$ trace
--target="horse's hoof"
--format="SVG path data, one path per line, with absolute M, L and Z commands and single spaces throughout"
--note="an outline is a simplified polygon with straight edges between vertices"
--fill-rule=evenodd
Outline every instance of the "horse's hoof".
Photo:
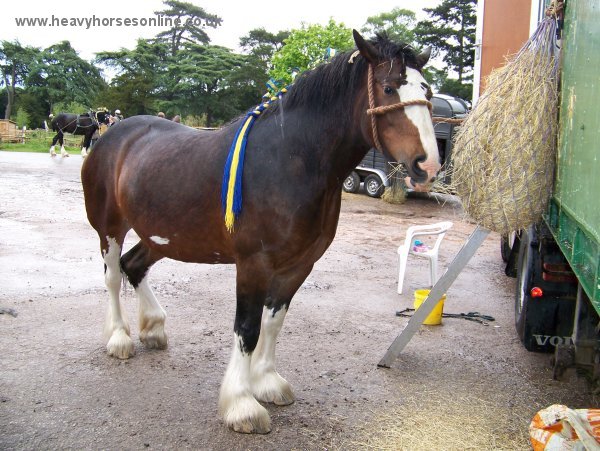
M 296 400 L 290 384 L 275 371 L 271 371 L 264 374 L 259 378 L 254 378 L 252 385 L 254 395 L 257 400 L 267 403 L 272 403 L 279 406 L 291 405 Z
M 155 327 L 149 330 L 144 330 L 140 331 L 140 341 L 149 349 L 166 349 L 168 345 L 168 340 L 167 336 L 162 327 Z
M 64 158 L 65 157 L 69 157 L 71 156 L 67 153 L 60 155 Z
M 133 342 L 128 334 L 122 329 L 118 329 L 113 332 L 109 341 L 106 346 L 108 355 L 121 359 L 127 359 L 135 354 L 135 350 Z
M 235 399 L 223 414 L 223 418 L 227 426 L 236 432 L 249 434 L 251 433 L 266 434 L 271 431 L 270 418 L 266 409 L 261 405 L 251 396 L 243 396 Z

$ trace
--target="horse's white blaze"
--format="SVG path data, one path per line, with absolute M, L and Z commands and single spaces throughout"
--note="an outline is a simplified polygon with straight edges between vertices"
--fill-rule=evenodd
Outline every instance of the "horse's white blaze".
M 287 308 L 282 308 L 276 312 L 272 309 L 267 309 L 266 306 L 263 310 L 262 324 L 259 339 L 251 360 L 251 377 L 252 391 L 257 399 L 264 402 L 272 402 L 279 405 L 286 405 L 294 402 L 294 395 L 288 382 L 278 374 L 275 368 L 275 350 L 277 337 L 280 331 L 287 312 Z
M 121 285 L 120 259 L 121 249 L 116 240 L 111 237 L 107 237 L 108 247 L 103 256 L 106 267 L 105 276 L 105 281 L 109 295 L 109 306 L 105 326 L 105 335 L 108 341 L 107 346 L 108 354 L 123 359 L 127 358 L 134 354 L 134 347 L 131 339 L 129 326 L 120 305 L 119 296 Z
M 231 358 L 224 376 L 220 391 L 219 402 L 219 411 L 227 425 L 237 431 L 244 432 L 268 432 L 270 428 L 270 418 L 266 409 L 258 403 L 252 394 L 250 383 L 250 373 L 251 355 L 242 351 L 241 337 L 234 332 L 234 343 Z
M 420 163 L 421 168 L 427 171 L 430 178 L 434 177 L 440 169 L 439 152 L 431 118 L 428 108 L 424 106 L 417 105 L 406 107 L 404 111 L 409 119 L 419 131 L 420 139 L 427 156 L 426 161 Z M 400 96 L 401 101 L 420 100 L 426 100 L 426 91 L 423 86 L 426 82 L 422 75 L 417 70 L 410 68 L 406 68 L 407 84 L 401 86 L 398 91 Z
M 166 313 L 160 305 L 151 289 L 146 275 L 136 288 L 136 292 L 139 302 L 139 317 L 140 339 L 147 347 L 162 349 L 166 347 L 168 342 L 167 337 L 164 331 L 164 325 L 166 317 Z
M 161 245 L 165 245 L 169 244 L 170 240 L 168 238 L 164 238 L 159 236 L 152 236 L 151 235 L 150 240 L 157 244 Z

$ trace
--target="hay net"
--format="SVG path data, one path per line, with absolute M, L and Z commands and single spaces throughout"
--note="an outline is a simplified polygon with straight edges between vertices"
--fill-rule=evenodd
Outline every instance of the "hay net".
M 461 198 L 464 209 L 475 222 L 486 228 L 504 234 L 525 228 L 539 221 L 546 208 L 553 187 L 556 147 L 557 125 L 557 98 L 558 60 L 556 40 L 556 22 L 552 17 L 542 22 L 534 34 L 518 53 L 501 68 L 493 72 L 488 78 L 485 92 L 460 128 L 455 139 L 451 171 L 452 175 L 451 189 Z

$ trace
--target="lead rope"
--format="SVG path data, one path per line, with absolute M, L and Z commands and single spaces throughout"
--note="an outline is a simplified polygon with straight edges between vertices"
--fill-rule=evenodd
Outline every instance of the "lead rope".
M 376 119 L 375 114 L 368 113 L 375 110 L 374 89 L 374 72 L 373 68 L 371 64 L 369 64 L 368 69 L 368 95 L 369 109 L 367 110 L 367 114 L 370 115 L 371 121 L 373 140 L 376 148 L 382 152 L 383 152 L 383 148 L 379 139 L 378 134 L 376 123 Z

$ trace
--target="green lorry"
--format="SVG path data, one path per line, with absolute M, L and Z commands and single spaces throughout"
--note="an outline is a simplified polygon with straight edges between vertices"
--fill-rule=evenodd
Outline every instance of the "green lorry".
M 557 168 L 554 190 L 549 207 L 542 222 L 521 232 L 514 245 L 504 249 L 503 255 L 508 259 L 507 274 L 511 272 L 517 277 L 515 312 L 516 329 L 520 339 L 529 351 L 555 352 L 554 361 L 555 375 L 559 376 L 565 368 L 573 366 L 588 368 L 596 377 L 600 377 L 600 46 L 600 2 L 596 0 L 568 0 L 565 4 L 564 28 L 562 38 L 562 55 L 560 115 Z

